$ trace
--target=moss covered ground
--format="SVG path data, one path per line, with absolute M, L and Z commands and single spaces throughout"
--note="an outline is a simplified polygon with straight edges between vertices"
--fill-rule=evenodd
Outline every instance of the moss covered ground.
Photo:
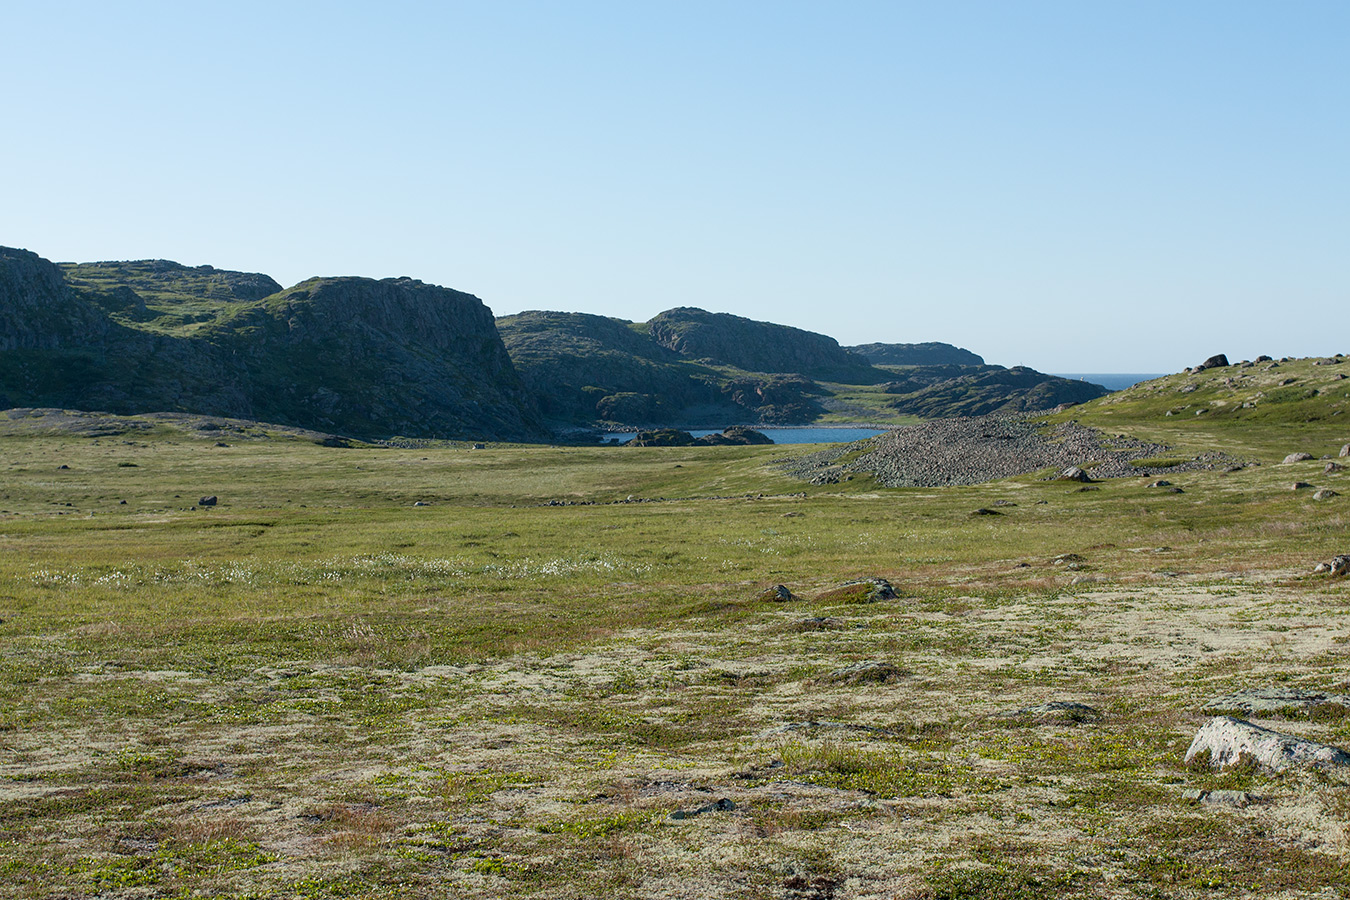
M 1286 686 L 1350 693 L 1350 582 L 1310 575 L 1313 563 L 1350 550 L 1344 477 L 1318 459 L 1283 465 L 1287 452 L 1333 453 L 1350 438 L 1330 390 L 1296 416 L 1229 415 L 1205 372 L 1179 402 L 1211 402 L 1212 414 L 1165 416 L 1179 401 L 1148 387 L 1064 415 L 1177 446 L 1180 456 L 1220 448 L 1262 465 L 1177 476 L 1183 494 L 1164 494 L 1140 477 L 1079 486 L 1027 477 L 952 490 L 882 489 L 862 478 L 823 488 L 788 479 L 770 464 L 803 447 L 591 448 L 430 443 L 405 449 L 324 447 L 295 435 L 189 430 L 161 421 L 85 435 L 0 426 L 0 898 L 427 897 L 1331 897 L 1350 890 L 1345 830 L 1350 780 L 1338 772 L 1211 772 L 1182 763 L 1207 699 L 1241 687 Z M 1345 747 L 1350 718 L 1327 716 L 1264 723 Z M 899 598 L 859 603 L 839 585 L 868 576 L 889 579 Z M 1190 790 L 1244 790 L 1248 805 L 1205 805 L 1185 798 Z M 1017 713 L 1057 699 L 1092 706 L 1095 717 Z M 885 662 L 886 679 L 831 678 L 842 666 Z M 781 582 L 799 599 L 769 603 L 764 589 Z M 1345 495 L 1317 501 L 1295 479 Z

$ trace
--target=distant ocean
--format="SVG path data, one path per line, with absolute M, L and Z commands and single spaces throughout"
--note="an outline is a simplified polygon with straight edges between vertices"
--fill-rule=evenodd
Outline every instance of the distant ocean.
M 1121 390 L 1139 382 L 1163 377 L 1163 373 L 1051 373 L 1067 379 L 1082 380 L 1101 385 L 1112 391 Z

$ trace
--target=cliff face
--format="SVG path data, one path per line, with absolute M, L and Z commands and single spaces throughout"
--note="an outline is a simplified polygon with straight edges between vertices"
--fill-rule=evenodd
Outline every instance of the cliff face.
M 255 417 L 356 434 L 391 433 L 419 436 L 537 439 L 544 435 L 533 403 L 522 384 L 496 330 L 491 311 L 475 296 L 409 279 L 376 280 L 348 277 L 310 280 L 250 306 L 199 333 L 201 339 L 240 359 L 249 377 L 247 393 Z M 296 411 L 305 410 L 308 421 L 296 421 Z
M 0 351 L 25 350 L 48 350 L 82 343 L 91 338 L 100 338 L 107 332 L 108 323 L 98 309 L 69 288 L 59 269 L 50 262 L 29 251 L 0 247 Z
M 546 435 L 496 331 L 491 312 L 474 296 L 405 279 L 320 278 L 258 299 L 255 295 L 276 285 L 265 276 L 159 262 L 67 265 L 76 280 L 71 283 L 56 266 L 26 251 L 0 250 L 0 355 L 0 403 L 4 406 L 58 406 L 119 412 L 176 411 L 258 419 L 366 437 L 392 436 L 538 440 Z
M 747 371 L 780 374 L 790 373 L 843 381 L 874 376 L 867 361 L 843 349 L 833 338 L 791 327 L 693 308 L 677 308 L 659 314 L 648 323 L 652 340 L 690 359 L 706 359 Z

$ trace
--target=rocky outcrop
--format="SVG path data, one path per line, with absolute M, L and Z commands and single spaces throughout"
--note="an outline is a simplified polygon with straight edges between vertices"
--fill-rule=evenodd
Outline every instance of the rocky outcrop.
M 164 262 L 67 265 L 77 280 L 72 284 L 58 267 L 26 251 L 0 250 L 0 342 L 0 406 L 60 407 L 126 413 L 169 411 L 253 419 L 360 436 L 538 439 L 547 436 L 499 338 L 491 313 L 476 297 L 406 279 L 319 278 L 257 300 L 254 296 L 275 286 L 267 277 Z M 184 318 L 172 309 L 196 308 L 194 328 L 178 329 Z
M 985 360 L 971 351 L 942 342 L 926 342 L 922 343 L 873 343 L 848 347 L 849 351 L 862 357 L 874 365 L 897 366 L 979 366 L 985 364 Z
M 915 370 L 899 381 L 887 382 L 885 392 L 896 396 L 887 404 L 897 412 L 929 418 L 949 416 L 972 416 L 1048 409 L 1065 404 L 1078 404 L 1104 396 L 1110 391 L 1100 385 L 1045 374 L 1026 367 L 983 366 L 979 367 L 945 367 Z
M 647 323 L 654 341 L 686 358 L 704 360 L 752 372 L 771 373 L 789 373 L 834 380 L 866 379 L 849 383 L 872 383 L 885 379 L 865 361 L 843 349 L 834 338 L 796 328 L 688 307 L 681 307 L 661 313 Z

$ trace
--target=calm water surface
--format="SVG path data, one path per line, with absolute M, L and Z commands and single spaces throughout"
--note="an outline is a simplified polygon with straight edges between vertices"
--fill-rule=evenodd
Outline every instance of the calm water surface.
M 777 444 L 797 444 L 851 442 L 874 436 L 883 432 L 883 429 L 850 427 L 765 427 L 754 428 L 769 437 Z M 617 438 L 621 444 L 633 440 L 634 433 L 607 434 L 606 439 Z M 709 429 L 705 430 L 690 430 L 690 434 L 697 437 L 718 433 L 723 429 Z

